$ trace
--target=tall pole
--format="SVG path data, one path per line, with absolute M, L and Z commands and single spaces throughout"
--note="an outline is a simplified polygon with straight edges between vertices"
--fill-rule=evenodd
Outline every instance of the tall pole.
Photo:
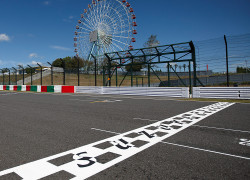
M 189 68 L 189 86 L 190 90 L 189 88 L 190 94 L 192 94 L 192 87 L 191 74 L 191 63 L 189 60 L 188 70 Z
M 77 56 L 77 66 L 78 64 L 77 68 L 78 80 L 78 86 L 80 86 L 80 70 L 79 72 L 80 66 L 80 60 Z
M 17 84 L 17 69 L 13 67 L 12 67 L 15 71 L 15 76 L 16 86 Z
M 63 85 L 65 85 L 65 62 L 61 57 L 60 59 L 62 63 L 63 69 Z
M 10 84 L 10 69 L 6 68 L 9 72 L 9 86 Z
M 118 70 L 117 69 L 118 69 L 116 65 L 116 87 L 118 86 Z
M 3 86 L 4 84 L 4 71 L 5 70 L 1 69 L 2 70 L 3 78 Z
M 22 68 L 23 80 L 23 86 L 24 84 L 24 70 L 23 66 L 19 65 L 20 68 Z
M 167 65 L 168 73 L 168 87 L 170 87 L 170 65 L 169 61 Z
M 111 61 L 110 57 L 106 54 L 104 55 L 107 57 L 108 61 L 108 83 L 110 87 L 111 85 Z
M 133 87 L 133 67 L 132 62 L 130 66 L 131 80 L 131 87 Z
M 150 82 L 150 69 L 151 67 L 149 63 L 148 66 L 148 86 L 149 88 L 151 83 Z
M 53 67 L 51 63 L 50 62 L 46 62 L 51 66 L 51 85 L 53 85 Z
M 31 74 L 31 86 L 32 84 L 32 79 L 33 73 L 33 69 L 30 65 L 26 65 L 30 68 Z
M 42 66 L 38 63 L 36 64 L 40 67 L 41 79 L 41 86 L 42 84 Z
M 193 69 L 193 77 L 194 75 L 193 86 L 196 87 L 197 86 L 196 81 L 197 81 L 196 68 L 196 60 L 195 49 L 194 45 L 192 41 L 191 40 L 189 44 L 190 46 L 192 55 Z
M 92 54 L 91 55 L 94 60 L 94 65 L 95 79 L 95 86 L 97 86 L 97 61 L 96 57 Z
M 95 86 L 97 86 L 97 61 L 95 57 L 94 61 L 95 65 Z
M 228 47 L 227 42 L 226 35 L 224 35 L 224 38 L 226 50 L 226 67 L 227 81 L 227 87 L 229 87 L 229 73 L 228 60 Z

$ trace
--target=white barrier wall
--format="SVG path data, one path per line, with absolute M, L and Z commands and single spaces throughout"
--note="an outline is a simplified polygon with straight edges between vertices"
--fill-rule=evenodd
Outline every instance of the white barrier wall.
M 26 91 L 26 85 L 22 85 L 21 87 L 21 91 Z
M 250 99 L 250 87 L 193 87 L 193 98 L 221 98 L 228 99 L 226 98 L 233 99 Z
M 0 85 L 0 89 L 2 92 L 3 88 L 3 85 Z
M 61 85 L 54 85 L 54 92 L 57 93 L 61 93 L 61 88 L 62 90 Z
M 9 85 L 9 90 L 12 91 L 14 90 L 13 86 L 14 87 L 13 85 Z
M 76 93 L 84 93 L 103 94 L 108 94 L 127 95 L 133 95 L 152 96 L 158 96 L 177 97 L 188 98 L 189 96 L 189 88 L 185 87 L 169 87 L 171 88 L 165 87 L 94 87 L 80 86 L 76 86 Z

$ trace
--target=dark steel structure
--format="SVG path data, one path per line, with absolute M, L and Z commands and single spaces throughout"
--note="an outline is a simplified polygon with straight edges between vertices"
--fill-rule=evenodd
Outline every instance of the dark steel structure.
M 170 73 L 170 68 L 176 74 L 181 81 L 184 86 L 187 86 L 178 75 L 175 70 L 171 65 L 171 63 L 184 62 L 189 62 L 189 77 L 190 81 L 189 86 L 192 87 L 191 81 L 193 78 L 193 86 L 197 86 L 198 81 L 202 86 L 202 84 L 199 80 L 196 75 L 196 62 L 195 49 L 194 45 L 192 41 L 182 43 L 160 46 L 145 48 L 123 51 L 108 53 L 106 53 L 105 56 L 107 59 L 107 66 L 104 66 L 103 71 L 103 86 L 111 86 L 111 80 L 114 74 L 116 74 L 115 79 L 116 77 L 116 86 L 121 86 L 126 76 L 131 75 L 131 87 L 134 86 L 133 81 L 133 66 L 142 65 L 147 67 L 148 79 L 148 87 L 150 87 L 150 78 L 152 72 L 156 75 L 160 82 L 164 84 L 164 86 L 170 86 L 170 79 L 169 81 Z M 156 64 L 166 64 L 168 72 L 168 82 L 162 81 L 160 77 L 157 74 L 152 67 L 152 66 Z M 117 69 L 123 67 L 127 67 L 125 66 L 130 66 L 130 70 L 126 73 L 121 82 L 118 83 L 117 74 Z M 93 54 L 92 57 L 96 60 L 95 56 Z M 95 67 L 95 77 L 96 75 L 96 65 Z M 105 75 L 109 77 L 107 79 Z

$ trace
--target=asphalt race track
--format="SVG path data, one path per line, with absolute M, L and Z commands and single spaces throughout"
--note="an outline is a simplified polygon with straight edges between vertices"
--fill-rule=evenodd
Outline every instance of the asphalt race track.
M 21 93 L 1 91 L 0 96 L 0 180 L 17 179 L 41 179 L 45 180 L 52 179 L 84 179 L 81 177 L 88 177 L 88 179 L 144 179 L 250 179 L 250 104 L 216 104 L 216 102 L 197 102 L 174 100 L 161 97 L 119 96 L 80 94 Z M 188 117 L 193 111 L 198 117 L 184 121 L 177 118 L 170 131 L 166 125 L 172 117 L 179 115 Z M 160 132 L 152 133 L 156 129 Z M 137 140 L 130 141 L 133 137 Z M 199 115 L 197 111 L 203 111 Z M 117 137 L 117 141 L 112 139 Z M 136 139 L 138 137 L 143 139 Z

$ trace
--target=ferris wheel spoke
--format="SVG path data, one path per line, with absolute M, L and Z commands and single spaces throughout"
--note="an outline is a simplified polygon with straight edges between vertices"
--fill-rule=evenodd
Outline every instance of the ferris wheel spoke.
M 84 34 L 89 35 L 89 33 L 83 32 L 78 32 L 78 34 Z
M 128 44 L 115 39 L 112 39 L 112 40 L 125 45 L 128 46 L 130 45 Z
M 124 49 L 115 43 L 113 43 L 115 47 L 116 46 L 119 50 L 123 51 Z M 113 52 L 114 52 L 114 51 L 113 50 Z
M 79 27 L 79 29 L 81 29 L 85 30 L 89 32 L 93 32 L 91 30 L 83 27 Z
M 113 33 L 115 34 L 122 33 L 129 33 L 133 31 L 131 30 L 124 31 L 126 30 L 122 31 L 121 31 L 117 33 Z
M 120 36 L 114 36 L 113 34 L 113 37 L 123 38 L 128 39 L 132 39 L 130 37 Z
M 135 27 L 133 24 L 132 14 L 135 14 L 130 12 L 130 7 L 127 7 L 126 3 L 124 3 L 120 0 L 95 0 L 95 4 L 91 3 L 91 7 L 87 7 L 87 12 L 84 12 L 84 16 L 81 17 L 81 21 L 79 24 L 79 30 L 77 30 L 77 39 L 76 46 L 78 51 L 77 53 L 84 59 L 88 58 L 89 53 L 93 44 L 96 44 L 92 52 L 97 55 L 99 61 L 105 52 L 106 53 L 128 49 L 132 41 L 133 34 Z
M 86 26 L 87 26 L 91 29 L 93 29 L 94 25 L 92 21 L 91 23 L 91 19 L 90 21 L 89 17 L 86 17 L 84 18 L 85 22 L 81 23 Z

